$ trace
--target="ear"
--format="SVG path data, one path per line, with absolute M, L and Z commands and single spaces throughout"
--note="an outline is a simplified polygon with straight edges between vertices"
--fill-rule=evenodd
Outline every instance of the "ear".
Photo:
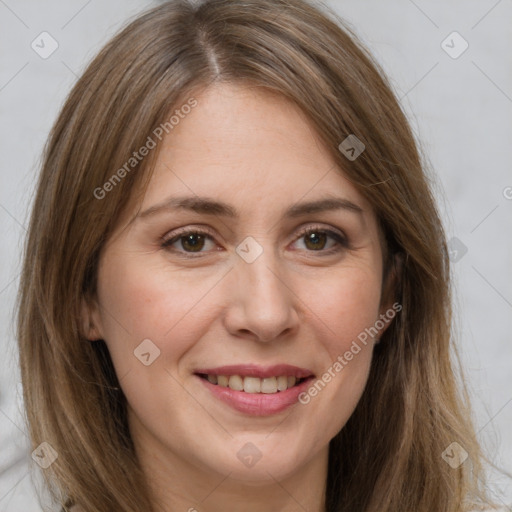
M 95 299 L 83 297 L 81 303 L 81 317 L 80 319 L 81 333 L 87 340 L 92 341 L 103 339 L 99 306 Z
M 381 321 L 385 324 L 379 331 L 378 339 L 380 339 L 391 323 L 392 318 L 402 309 L 402 305 L 397 302 L 401 285 L 404 261 L 404 257 L 403 253 L 395 253 L 391 259 L 389 268 L 385 269 L 382 287 L 381 304 L 379 312 Z

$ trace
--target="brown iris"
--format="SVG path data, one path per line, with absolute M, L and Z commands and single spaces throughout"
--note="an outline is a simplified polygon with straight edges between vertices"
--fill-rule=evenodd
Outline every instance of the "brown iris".
M 205 241 L 205 236 L 201 234 L 195 233 L 191 233 L 181 237 L 181 243 L 184 250 L 191 252 L 199 252 L 204 247 Z
M 322 250 L 325 246 L 326 241 L 327 237 L 326 233 L 318 232 L 312 232 L 305 235 L 305 243 L 307 248 L 313 250 Z

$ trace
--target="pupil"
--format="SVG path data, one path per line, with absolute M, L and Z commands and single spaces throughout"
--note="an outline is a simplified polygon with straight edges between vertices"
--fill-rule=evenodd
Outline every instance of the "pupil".
M 306 235 L 306 246 L 311 249 L 316 250 L 320 250 L 324 248 L 326 239 L 326 233 L 318 233 L 314 232 Z
M 182 237 L 182 245 L 184 249 L 193 252 L 198 252 L 203 248 L 204 244 L 204 236 L 200 234 L 190 234 Z

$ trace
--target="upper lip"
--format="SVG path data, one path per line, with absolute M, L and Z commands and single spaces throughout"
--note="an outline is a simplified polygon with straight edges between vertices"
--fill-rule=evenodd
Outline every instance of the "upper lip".
M 194 373 L 199 374 L 231 376 L 234 375 L 263 378 L 279 376 L 293 376 L 300 379 L 315 376 L 311 370 L 287 364 L 278 364 L 270 366 L 263 366 L 251 364 L 242 364 L 240 365 L 229 365 L 212 368 L 204 368 L 196 369 Z

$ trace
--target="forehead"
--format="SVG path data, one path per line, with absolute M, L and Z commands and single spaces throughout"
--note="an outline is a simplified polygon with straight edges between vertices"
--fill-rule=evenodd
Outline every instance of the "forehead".
M 206 89 L 197 97 L 198 105 L 189 116 L 191 120 L 188 124 L 194 124 L 195 132 L 194 137 L 199 137 L 206 143 L 214 144 L 218 140 L 225 141 L 227 137 L 236 145 L 256 145 L 261 142 L 269 143 L 269 136 L 277 138 L 271 146 L 278 145 L 284 142 L 289 146 L 300 148 L 306 139 L 310 142 L 316 136 L 306 117 L 296 105 L 281 95 L 264 88 L 255 86 L 244 86 L 226 83 L 220 83 L 211 86 Z M 190 130 L 185 134 L 186 123 L 182 123 L 174 133 L 180 136 L 182 144 L 187 140 L 186 135 L 190 136 Z M 168 142 L 171 146 L 178 138 L 169 136 Z
M 302 198 L 310 200 L 333 193 L 340 193 L 347 199 L 368 206 L 356 189 L 346 178 L 326 146 L 316 133 L 312 124 L 299 108 L 282 96 L 261 88 L 222 83 L 213 85 L 192 97 L 197 101 L 197 106 L 181 118 L 179 122 L 162 141 L 158 158 L 142 205 L 143 209 L 157 202 L 170 193 L 204 196 L 216 196 L 239 203 L 240 208 L 252 206 L 269 208 L 278 204 L 295 202 Z M 183 104 L 190 98 L 185 97 Z

